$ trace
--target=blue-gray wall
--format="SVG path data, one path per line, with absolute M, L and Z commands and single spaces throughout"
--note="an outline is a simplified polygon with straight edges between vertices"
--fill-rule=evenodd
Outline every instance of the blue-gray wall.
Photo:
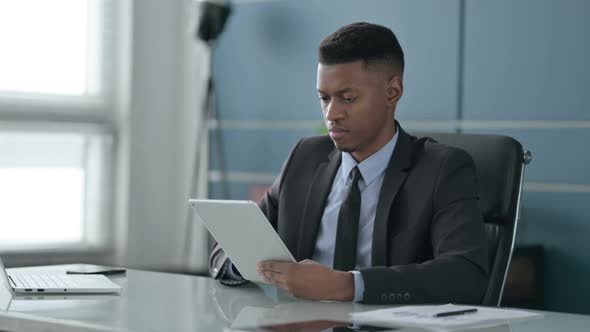
M 290 149 L 300 137 L 317 133 L 322 129 L 321 113 L 315 90 L 317 45 L 327 35 L 343 25 L 357 21 L 368 21 L 386 25 L 395 31 L 406 54 L 405 93 L 396 115 L 406 129 L 452 131 L 459 128 L 465 132 L 480 132 L 506 134 L 516 138 L 534 153 L 533 163 L 527 167 L 521 226 L 517 237 L 519 244 L 542 244 L 546 250 L 546 308 L 550 310 L 590 313 L 590 287 L 585 286 L 590 274 L 590 245 L 586 238 L 590 233 L 590 160 L 585 152 L 585 141 L 590 138 L 590 99 L 585 92 L 590 90 L 590 15 L 590 1 L 578 0 L 445 0 L 365 0 L 279 0 L 244 3 L 234 6 L 234 12 L 215 52 L 215 76 L 217 81 L 219 113 L 223 128 L 212 132 L 210 197 L 224 197 L 223 187 L 215 176 L 221 165 L 216 150 L 217 136 L 222 138 L 229 181 L 229 197 L 236 199 L 251 198 L 253 186 L 266 185 L 279 170 Z

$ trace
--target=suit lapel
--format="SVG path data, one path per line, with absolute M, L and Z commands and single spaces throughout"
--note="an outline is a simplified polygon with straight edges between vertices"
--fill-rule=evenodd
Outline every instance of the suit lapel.
M 296 258 L 298 261 L 311 258 L 314 250 L 318 231 L 321 220 L 326 203 L 333 181 L 341 162 L 341 154 L 336 148 L 329 154 L 329 160 L 320 164 L 314 173 L 312 184 L 308 193 L 300 229 L 299 242 Z
M 388 222 L 391 206 L 396 196 L 406 179 L 408 174 L 408 169 L 411 163 L 412 149 L 410 138 L 408 134 L 404 132 L 399 123 L 396 122 L 399 132 L 398 141 L 385 173 L 376 210 L 372 244 L 372 266 L 387 266 L 387 260 Z

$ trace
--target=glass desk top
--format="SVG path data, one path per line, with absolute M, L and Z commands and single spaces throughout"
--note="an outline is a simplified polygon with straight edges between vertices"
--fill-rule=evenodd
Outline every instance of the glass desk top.
M 350 323 L 349 313 L 378 309 L 385 307 L 346 303 L 318 302 L 297 300 L 288 294 L 270 286 L 258 286 L 253 284 L 237 288 L 225 287 L 211 278 L 128 269 L 125 274 L 111 275 L 109 279 L 123 287 L 120 295 L 14 295 L 4 287 L 0 290 L 0 304 L 4 311 L 0 311 L 0 330 L 16 331 L 23 330 L 47 330 L 48 325 L 60 331 L 224 331 L 241 331 L 256 330 L 256 326 L 271 326 L 274 331 L 332 331 L 329 327 Z M 549 331 L 572 332 L 590 331 L 590 316 L 544 312 L 544 318 L 477 330 L 484 332 L 512 331 L 517 332 Z M 59 265 L 53 266 L 8 269 L 10 273 L 62 273 L 76 265 Z M 397 328 L 396 331 L 424 331 L 418 328 Z

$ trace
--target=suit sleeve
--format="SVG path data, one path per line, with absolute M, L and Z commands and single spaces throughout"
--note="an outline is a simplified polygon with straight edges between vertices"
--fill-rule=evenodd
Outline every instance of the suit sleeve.
M 280 191 L 283 186 L 283 182 L 289 170 L 292 161 L 302 143 L 306 139 L 304 138 L 299 141 L 293 148 L 283 165 L 280 173 L 262 199 L 259 203 L 259 206 L 262 211 L 275 230 L 277 230 L 278 221 L 279 201 Z
M 293 149 L 282 167 L 280 174 L 275 180 L 258 205 L 275 230 L 277 229 L 280 190 L 284 176 L 297 149 L 303 140 L 303 138 Z M 231 262 L 220 246 L 216 243 L 215 243 L 209 257 L 208 266 L 210 275 L 216 279 L 224 280 L 231 279 L 224 271 L 224 266 L 229 267 Z
M 363 302 L 372 304 L 453 303 L 480 304 L 488 282 L 488 259 L 483 220 L 478 204 L 475 167 L 472 159 L 464 150 L 452 149 L 449 155 L 440 167 L 438 179 L 433 192 L 433 216 L 430 231 L 431 244 L 433 249 L 433 259 L 419 264 L 383 267 L 373 267 L 360 270 L 365 284 Z

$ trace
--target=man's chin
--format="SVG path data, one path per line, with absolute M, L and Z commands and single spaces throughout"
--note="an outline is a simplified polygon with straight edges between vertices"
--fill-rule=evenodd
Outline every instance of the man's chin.
M 335 141 L 333 141 L 335 145 L 336 149 L 342 152 L 350 153 L 354 152 L 354 148 L 339 143 Z

